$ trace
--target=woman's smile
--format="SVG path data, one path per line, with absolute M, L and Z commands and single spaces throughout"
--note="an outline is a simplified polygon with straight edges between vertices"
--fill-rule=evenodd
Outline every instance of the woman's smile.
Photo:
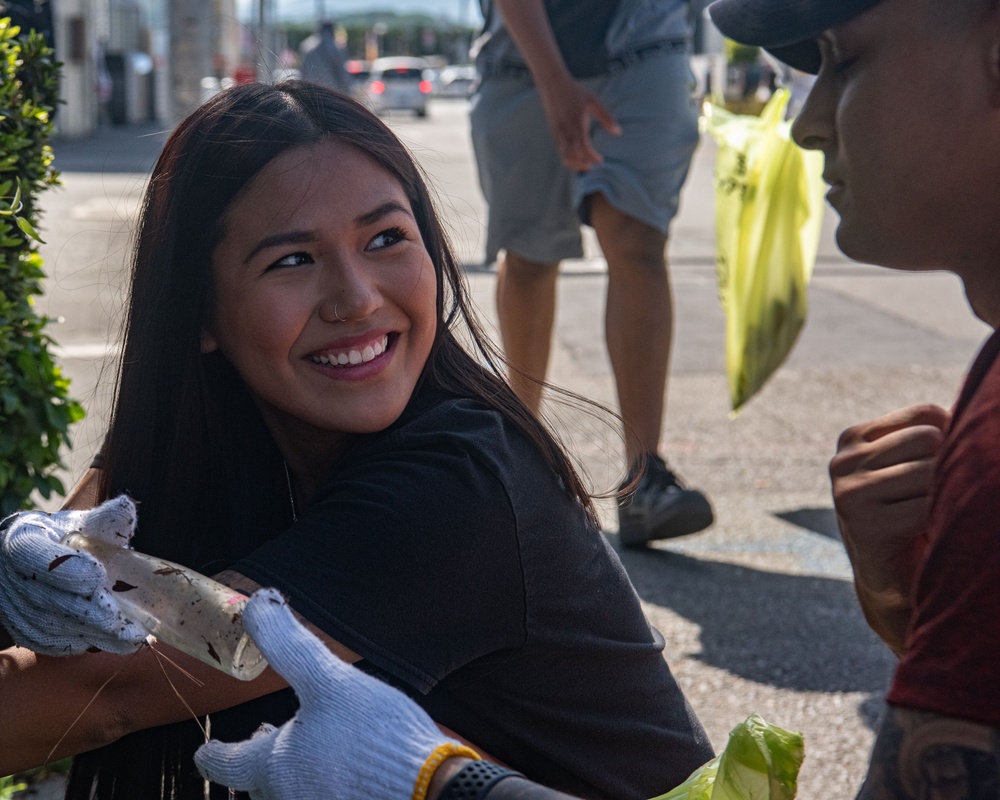
M 337 377 L 361 377 L 358 367 L 373 367 L 381 369 L 391 357 L 389 350 L 391 336 L 395 338 L 396 334 L 383 333 L 375 336 L 358 337 L 360 341 L 356 343 L 343 342 L 322 348 L 308 356 L 308 360 L 315 365 L 334 368 Z M 364 375 L 370 374 L 370 370 L 365 370 Z

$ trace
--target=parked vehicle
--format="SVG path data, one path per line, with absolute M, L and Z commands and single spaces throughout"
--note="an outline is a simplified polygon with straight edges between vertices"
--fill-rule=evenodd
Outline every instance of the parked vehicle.
M 419 117 L 425 117 L 427 113 L 427 101 L 432 89 L 432 83 L 423 76 L 428 66 L 424 59 L 409 57 L 385 57 L 373 60 L 368 78 L 364 83 L 363 99 L 375 113 L 382 114 L 388 111 L 399 110 L 410 110 Z
M 440 71 L 437 82 L 437 93 L 442 97 L 467 98 L 475 87 L 477 75 L 474 65 L 449 65 Z

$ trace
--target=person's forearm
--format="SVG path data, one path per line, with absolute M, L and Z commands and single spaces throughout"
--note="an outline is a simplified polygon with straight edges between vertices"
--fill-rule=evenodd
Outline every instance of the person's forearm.
M 578 800 L 580 799 L 540 785 L 519 776 L 512 776 L 497 783 L 487 794 L 485 800 Z
M 242 682 L 168 647 L 158 644 L 156 655 L 147 647 L 128 657 L 97 653 L 61 658 L 39 656 L 26 649 L 16 647 L 0 652 L 0 774 L 10 774 L 59 758 L 99 747 L 131 732 L 210 713 L 283 688 L 286 683 L 270 669 L 254 682 Z M 184 675 L 180 669 L 189 672 L 195 680 Z
M 877 593 L 869 591 L 855 578 L 855 589 L 862 611 L 869 626 L 892 651 L 900 659 L 906 652 L 906 634 L 912 613 L 912 603 L 897 593 Z
M 95 703 L 74 727 L 74 718 L 83 712 L 89 700 L 98 695 L 101 685 L 114 670 L 102 675 L 86 657 L 70 657 L 58 660 L 37 655 L 26 649 L 16 647 L 0 652 L 0 773 L 5 775 L 39 765 L 51 759 L 90 749 L 115 738 L 114 720 L 103 716 L 104 705 Z
M 526 61 L 539 90 L 543 91 L 562 82 L 571 81 L 572 77 L 560 52 L 542 0 L 497 0 L 496 7 L 504 21 L 504 25 Z
M 590 132 L 592 120 L 613 135 L 620 135 L 621 128 L 601 100 L 571 74 L 560 50 L 542 0 L 497 0 L 497 7 L 508 31 L 526 60 L 539 96 L 553 143 L 563 163 L 573 171 L 584 172 L 603 161 L 603 156 L 594 146 Z
M 472 763 L 470 759 L 463 757 L 452 757 L 443 762 L 435 772 L 433 777 L 428 787 L 427 796 L 427 800 L 438 800 L 441 793 L 450 783 L 451 781 L 467 764 Z
M 82 652 L 87 644 L 104 640 L 90 639 L 84 613 L 70 618 L 78 620 L 79 647 L 70 621 L 65 624 L 70 643 L 64 649 L 79 655 L 60 655 L 60 649 L 48 649 L 44 637 L 36 643 L 27 632 L 14 630 L 19 641 L 60 657 L 42 656 L 25 647 L 11 647 L 0 652 L 0 775 L 30 768 L 50 760 L 96 748 L 132 732 L 203 715 L 240 704 L 285 687 L 287 683 L 271 670 L 252 682 L 239 681 L 158 641 L 124 657 L 101 652 Z M 91 470 L 67 501 L 67 505 L 91 505 L 96 498 L 97 470 Z M 257 585 L 230 571 L 215 578 L 240 588 L 256 589 Z M 325 636 L 326 644 L 348 662 L 358 657 Z M 128 647 L 118 652 L 127 652 L 143 642 L 141 629 Z

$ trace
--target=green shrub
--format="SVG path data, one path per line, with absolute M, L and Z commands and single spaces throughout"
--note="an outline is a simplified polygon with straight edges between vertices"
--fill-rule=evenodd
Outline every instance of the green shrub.
M 55 775 L 68 775 L 72 764 L 72 758 L 68 757 L 24 772 L 0 778 L 0 800 L 10 800 L 18 793 Z
M 52 340 L 45 330 L 48 320 L 35 312 L 33 298 L 41 293 L 42 261 L 37 251 L 38 193 L 59 182 L 49 142 L 58 95 L 59 64 L 43 38 L 34 32 L 24 35 L 5 18 L 0 21 L 0 515 L 4 516 L 17 509 L 28 507 L 33 491 L 45 498 L 65 490 L 53 471 L 61 466 L 59 450 L 68 440 L 68 427 L 83 417 L 83 408 L 68 396 L 68 383 L 48 353 Z

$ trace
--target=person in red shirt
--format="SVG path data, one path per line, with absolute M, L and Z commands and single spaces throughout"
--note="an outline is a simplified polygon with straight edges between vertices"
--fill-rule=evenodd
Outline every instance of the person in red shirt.
M 830 466 L 834 500 L 845 544 L 852 560 L 858 597 L 872 627 L 900 657 L 860 798 L 996 797 L 1000 784 L 1000 421 L 1000 333 L 994 333 L 982 348 L 953 410 L 920 404 L 845 430 Z M 837 245 L 852 259 L 910 271 L 945 269 L 959 275 L 974 313 L 994 328 L 1000 327 L 1000 226 L 1000 159 L 995 158 L 1000 126 L 1000 3 L 993 0 L 804 0 L 792 4 L 775 0 L 717 0 L 709 11 L 725 36 L 765 48 L 790 65 L 819 76 L 792 129 L 800 146 L 824 153 L 829 202 L 838 213 Z

